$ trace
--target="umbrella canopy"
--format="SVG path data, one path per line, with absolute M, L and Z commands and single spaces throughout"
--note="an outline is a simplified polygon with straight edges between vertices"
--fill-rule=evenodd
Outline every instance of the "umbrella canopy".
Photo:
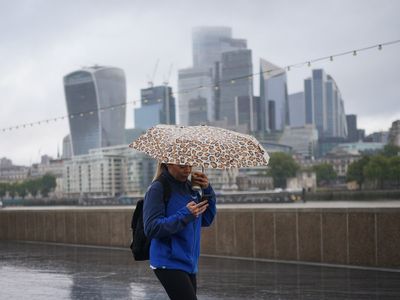
M 201 126 L 158 125 L 149 129 L 129 146 L 150 156 L 164 163 L 184 165 L 199 166 L 206 168 L 226 169 L 231 168 L 262 166 L 267 166 L 270 157 L 256 139 L 252 136 L 216 127 L 202 125 Z

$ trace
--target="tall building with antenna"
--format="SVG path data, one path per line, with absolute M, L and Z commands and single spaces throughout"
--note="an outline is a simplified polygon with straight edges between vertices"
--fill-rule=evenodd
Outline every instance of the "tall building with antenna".
M 72 156 L 87 154 L 90 149 L 99 148 L 123 144 L 125 140 L 124 134 L 125 128 L 126 102 L 126 86 L 125 75 L 122 69 L 113 67 L 99 66 L 96 65 L 91 67 L 81 69 L 68 74 L 64 78 L 64 87 L 69 120 L 71 146 Z

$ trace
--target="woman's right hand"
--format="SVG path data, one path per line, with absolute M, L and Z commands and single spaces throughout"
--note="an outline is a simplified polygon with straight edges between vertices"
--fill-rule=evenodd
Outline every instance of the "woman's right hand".
M 189 202 L 186 206 L 190 211 L 196 218 L 200 216 L 207 208 L 209 204 L 208 205 L 208 200 L 205 200 L 198 203 L 197 203 L 193 201 Z

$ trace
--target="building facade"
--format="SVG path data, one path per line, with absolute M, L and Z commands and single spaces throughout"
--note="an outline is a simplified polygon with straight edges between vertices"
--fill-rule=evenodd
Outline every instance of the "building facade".
M 210 124 L 216 121 L 226 121 L 225 123 L 230 126 L 234 126 L 237 120 L 235 118 L 235 97 L 252 96 L 247 90 L 244 94 L 241 90 L 243 83 L 239 82 L 233 85 L 224 85 L 224 81 L 244 74 L 249 75 L 248 71 L 241 69 L 243 62 L 243 57 L 247 55 L 240 52 L 235 57 L 235 54 L 226 54 L 247 49 L 247 40 L 232 38 L 232 29 L 228 27 L 220 27 L 195 27 L 192 32 L 193 60 L 193 67 L 179 70 L 178 75 L 179 98 L 178 99 L 178 123 L 182 125 L 187 125 Z M 246 65 L 251 65 L 251 57 L 250 62 L 246 62 Z M 224 111 L 227 107 L 228 111 Z
M 134 110 L 134 116 L 135 128 L 147 129 L 153 126 L 160 124 L 176 124 L 175 115 L 176 115 L 175 108 L 175 98 L 173 97 L 172 88 L 168 86 L 154 86 L 156 87 L 151 87 L 141 90 L 141 107 Z
M 393 122 L 391 127 L 389 131 L 388 141 L 392 144 L 400 147 L 400 120 L 397 120 Z
M 305 118 L 306 124 L 314 124 L 317 128 L 319 137 L 324 138 L 333 138 L 331 137 L 347 138 L 348 132 L 344 104 L 339 88 L 333 78 L 329 75 L 327 75 L 323 69 L 316 69 L 312 71 L 312 77 L 305 79 L 304 83 L 305 111 Z
M 215 63 L 221 61 L 221 57 L 222 53 L 234 50 L 247 48 L 247 41 L 243 39 L 232 39 L 232 30 L 230 27 L 216 26 L 205 26 L 203 27 L 197 27 L 193 28 L 192 33 L 193 64 L 193 67 L 198 68 L 209 67 L 214 68 Z
M 305 103 L 304 92 L 300 92 L 292 94 L 291 93 L 288 97 L 289 105 L 289 122 L 291 127 L 301 127 L 305 125 L 306 124 L 305 117 L 306 116 L 305 109 Z
M 190 68 L 186 69 L 182 69 L 178 71 L 178 87 L 179 103 L 178 108 L 179 114 L 178 123 L 181 125 L 195 125 L 204 124 L 215 120 L 215 106 L 213 78 L 212 69 L 210 68 Z
M 286 125 L 290 125 L 289 107 L 287 85 L 287 78 L 285 70 L 263 59 L 260 59 L 260 103 L 261 109 L 259 113 L 259 117 L 261 121 L 262 128 L 259 129 L 262 131 L 282 131 Z
M 237 50 L 223 53 L 221 63 L 220 99 L 219 102 L 219 120 L 226 120 L 228 125 L 235 125 L 239 122 L 237 116 L 235 113 L 235 103 L 237 103 L 239 99 L 248 99 L 248 110 L 250 113 L 247 122 L 249 125 L 251 131 L 254 131 L 253 104 L 253 81 L 251 76 L 253 71 L 252 64 L 252 55 L 251 50 L 247 49 Z M 245 121 L 241 120 L 241 124 Z
M 151 181 L 154 175 L 157 162 L 143 153 L 131 149 L 124 145 L 118 146 L 94 149 L 90 150 L 88 154 L 73 157 L 71 160 L 65 162 L 64 167 L 63 180 L 64 194 L 68 197 L 89 197 L 93 198 L 100 197 L 116 197 L 122 195 L 143 195 Z
M 66 101 L 69 118 L 69 122 L 72 151 L 72 155 L 79 155 L 86 154 L 92 149 L 115 145 L 124 144 L 125 113 L 126 97 L 126 85 L 124 71 L 118 68 L 110 67 L 94 66 L 76 71 L 69 74 L 64 77 L 64 85 Z
M 279 138 L 279 143 L 281 144 L 290 146 L 295 154 L 300 154 L 302 157 L 311 159 L 315 157 L 316 155 L 318 144 L 318 133 L 314 125 L 309 124 L 302 127 L 294 127 L 286 126 L 280 139 Z

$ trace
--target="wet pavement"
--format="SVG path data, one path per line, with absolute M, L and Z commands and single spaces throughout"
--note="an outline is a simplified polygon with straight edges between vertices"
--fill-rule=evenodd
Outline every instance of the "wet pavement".
M 147 262 L 134 262 L 128 250 L 70 246 L 19 242 L 0 241 L 0 299 L 146 299 L 167 299 L 164 291 L 149 268 Z M 202 257 L 200 261 L 200 272 L 198 276 L 198 299 L 400 299 L 400 272 L 393 272 L 279 263 L 271 262 L 260 262 L 219 258 Z

